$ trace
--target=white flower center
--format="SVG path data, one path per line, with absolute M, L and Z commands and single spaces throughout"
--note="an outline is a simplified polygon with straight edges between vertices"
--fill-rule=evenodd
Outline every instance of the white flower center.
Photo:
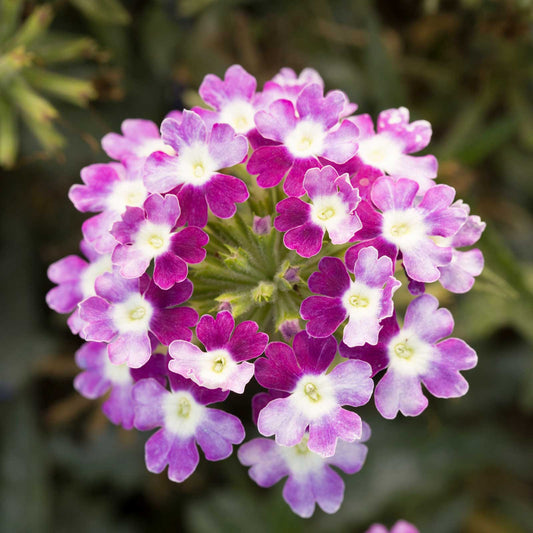
M 286 146 L 292 154 L 298 158 L 306 158 L 318 155 L 322 153 L 325 135 L 322 125 L 310 120 L 301 120 L 296 126 L 287 136 L 284 141 Z
M 391 168 L 401 153 L 401 149 L 393 138 L 385 134 L 378 134 L 374 136 L 360 141 L 357 155 L 362 159 L 364 163 L 388 172 L 392 170 Z
M 112 312 L 112 320 L 120 333 L 131 332 L 143 332 L 148 330 L 153 311 L 151 304 L 144 299 L 140 294 L 132 294 L 125 302 L 114 304 Z
M 182 183 L 188 183 L 196 186 L 200 186 L 206 183 L 218 169 L 216 164 L 210 155 L 206 144 L 194 144 L 196 145 L 186 146 L 182 148 L 178 156 L 177 167 L 177 174 Z
M 111 272 L 112 270 L 111 254 L 107 254 L 100 257 L 88 265 L 81 275 L 80 280 L 80 285 L 83 296 L 84 299 L 95 295 L 95 280 L 101 275 L 107 272 Z
M 332 195 L 330 196 L 318 197 L 314 199 L 311 208 L 311 220 L 317 225 L 324 229 L 328 230 L 337 226 L 345 219 L 347 212 L 346 206 L 338 195 Z
M 220 112 L 220 121 L 229 124 L 234 129 L 236 133 L 242 134 L 246 133 L 255 127 L 254 119 L 255 109 L 249 102 L 241 100 L 234 100 L 225 105 Z
M 292 447 L 279 446 L 278 451 L 282 456 L 293 475 L 298 476 L 306 475 L 308 472 L 318 470 L 323 468 L 324 459 L 317 454 L 308 449 L 309 434 L 305 433 L 300 443 Z
M 112 192 L 107 199 L 108 209 L 122 214 L 127 206 L 136 207 L 141 207 L 148 195 L 147 191 L 142 180 L 124 180 L 116 183 Z
M 197 402 L 189 392 L 186 391 L 170 392 L 163 401 L 163 408 L 165 420 L 165 428 L 172 433 L 176 434 L 184 438 L 194 435 L 199 424 L 201 423 L 205 413 L 205 407 Z
M 427 233 L 422 213 L 414 208 L 410 208 L 403 210 L 391 210 L 383 213 L 382 234 L 389 241 L 401 249 L 408 249 L 416 245 L 422 240 L 427 237 Z
M 351 283 L 349 288 L 342 297 L 343 306 L 351 319 L 359 319 L 378 315 L 381 307 L 381 292 L 380 288 L 372 288 L 361 282 L 356 281 Z
M 420 375 L 426 370 L 433 356 L 434 348 L 429 344 L 421 339 L 415 334 L 408 330 L 401 330 L 390 342 L 388 348 L 390 367 L 402 373 L 412 375 Z
M 203 363 L 203 371 L 206 375 L 206 383 L 211 388 L 215 387 L 224 383 L 232 373 L 238 364 L 231 356 L 228 350 L 220 349 L 206 352 Z
M 329 376 L 323 374 L 317 375 L 313 374 L 309 374 L 301 377 L 291 395 L 291 400 L 294 404 L 295 408 L 308 418 L 313 420 L 321 417 L 328 413 L 337 405 L 336 400 L 335 392 Z
M 156 257 L 166 252 L 170 245 L 171 229 L 169 226 L 162 224 L 155 224 L 150 221 L 144 221 L 135 237 L 135 243 L 136 247 L 149 256 Z
M 107 355 L 107 350 L 104 356 L 104 376 L 112 383 L 116 385 L 125 385 L 133 383 L 133 379 L 130 373 L 130 369 L 126 364 L 122 364 L 118 365 L 111 363 Z

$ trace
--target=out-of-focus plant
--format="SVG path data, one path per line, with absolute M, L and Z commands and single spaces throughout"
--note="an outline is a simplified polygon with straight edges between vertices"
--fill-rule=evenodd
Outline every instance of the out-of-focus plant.
M 97 93 L 92 81 L 86 80 L 52 71 L 50 67 L 95 56 L 97 52 L 97 44 L 90 38 L 49 32 L 49 28 L 54 16 L 53 7 L 49 4 L 37 6 L 26 15 L 24 0 L 0 0 L 0 166 L 9 167 L 13 165 L 17 156 L 19 145 L 19 117 L 47 152 L 52 152 L 62 147 L 65 141 L 52 122 L 59 118 L 59 112 L 48 99 L 48 95 L 79 106 L 86 106 L 90 100 L 96 97 Z

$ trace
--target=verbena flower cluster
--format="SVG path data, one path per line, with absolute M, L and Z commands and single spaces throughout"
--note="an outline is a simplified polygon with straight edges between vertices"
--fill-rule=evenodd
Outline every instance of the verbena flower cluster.
M 406 107 L 380 112 L 376 128 L 368 114 L 354 114 L 357 108 L 341 90 L 325 92 L 320 74 L 309 68 L 299 74 L 284 68 L 258 92 L 255 78 L 235 64 L 226 71 L 224 79 L 208 74 L 198 90 L 207 107 L 171 112 L 159 126 L 147 120 L 125 119 L 121 134 L 109 133 L 101 142 L 112 162 L 91 165 L 80 171 L 83 184 L 73 185 L 68 196 L 79 211 L 97 213 L 83 223 L 81 249 L 86 259 L 73 254 L 49 266 L 49 279 L 58 285 L 46 295 L 50 308 L 67 314 L 70 329 L 87 341 L 75 355 L 82 372 L 75 378 L 75 389 L 90 399 L 110 393 L 102 407 L 109 420 L 127 429 L 156 430 L 145 444 L 147 469 L 158 474 L 168 467 L 168 478 L 179 483 L 192 475 L 199 461 L 198 445 L 208 461 L 225 460 L 239 443 L 238 457 L 256 483 L 266 488 L 287 477 L 282 494 L 294 512 L 303 517 L 311 516 L 317 503 L 327 514 L 337 511 L 343 499 L 344 483 L 336 469 L 352 475 L 363 468 L 371 429 L 353 409 L 373 400 L 384 418 L 419 415 L 429 404 L 421 384 L 436 398 L 462 397 L 469 387 L 460 372 L 476 366 L 476 352 L 463 341 L 452 337 L 453 315 L 424 289 L 435 281 L 454 294 L 468 292 L 484 266 L 481 251 L 468 248 L 480 238 L 485 226 L 447 185 L 435 184 L 438 163 L 433 155 L 412 156 L 427 146 L 433 133 L 427 120 L 411 121 Z M 243 443 L 245 432 L 242 420 L 220 408 L 228 395 L 260 390 L 266 389 L 252 397 L 252 417 L 260 436 Z M 394 296 L 400 290 L 412 295 L 406 310 L 395 307 Z

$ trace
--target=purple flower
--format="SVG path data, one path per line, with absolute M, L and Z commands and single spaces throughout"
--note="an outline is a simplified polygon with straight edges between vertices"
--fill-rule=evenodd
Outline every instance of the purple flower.
M 361 437 L 361 419 L 356 413 L 343 409 L 342 405 L 359 406 L 368 402 L 372 393 L 373 385 L 370 366 L 360 361 L 349 361 L 338 365 L 327 375 L 326 371 L 334 359 L 337 349 L 337 344 L 334 338 L 317 339 L 310 337 L 303 331 L 295 336 L 292 348 L 282 342 L 274 342 L 268 345 L 265 352 L 267 357 L 258 359 L 255 364 L 257 382 L 264 387 L 290 393 L 286 398 L 277 398 L 267 404 L 261 411 L 258 418 L 258 428 L 260 433 L 265 436 L 275 435 L 276 442 L 283 446 L 294 446 L 300 442 L 309 427 L 309 449 L 325 458 L 334 454 L 338 438 L 351 442 Z M 346 363 L 360 363 L 355 365 Z
M 68 313 L 73 311 L 67 322 L 73 334 L 78 334 L 82 326 L 77 307 L 78 303 L 87 298 L 95 295 L 95 281 L 101 274 L 112 271 L 111 254 L 100 254 L 93 249 L 89 243 L 82 241 L 80 247 L 85 256 L 89 259 L 89 263 L 78 256 L 70 255 L 50 265 L 47 273 L 50 280 L 59 285 L 50 290 L 45 297 L 49 307 L 59 313 Z
M 203 100 L 216 111 L 196 107 L 192 110 L 204 119 L 205 123 L 211 125 L 218 123 L 229 124 L 237 134 L 251 134 L 255 129 L 254 116 L 259 107 L 258 95 L 256 95 L 256 79 L 239 65 L 232 65 L 226 71 L 224 80 L 213 74 L 206 75 L 199 89 L 199 93 Z
M 425 294 L 413 300 L 408 306 L 405 317 L 404 326 L 400 329 L 394 316 L 384 320 L 378 344 L 351 348 L 341 343 L 340 350 L 342 356 L 368 361 L 372 366 L 374 375 L 386 367 L 388 369 L 376 387 L 374 396 L 377 409 L 384 418 L 394 419 L 399 411 L 406 416 L 417 416 L 427 407 L 428 401 L 421 389 L 422 382 L 432 395 L 441 398 L 459 397 L 467 393 L 468 384 L 459 371 L 473 368 L 477 362 L 476 352 L 463 341 L 457 338 L 450 338 L 440 341 L 451 334 L 454 325 L 451 313 L 445 308 L 438 309 L 439 301 L 433 296 Z
M 123 279 L 118 272 L 102 274 L 96 281 L 96 295 L 80 303 L 80 315 L 85 324 L 81 334 L 86 340 L 107 342 L 110 361 L 115 364 L 126 364 L 133 368 L 139 368 L 147 362 L 152 352 L 151 342 L 154 336 L 161 344 L 168 345 L 175 339 L 191 340 L 192 334 L 189 328 L 194 327 L 198 319 L 196 311 L 187 307 L 175 307 L 186 301 L 191 296 L 193 288 L 192 283 L 188 280 L 176 284 L 167 291 L 160 290 L 146 274 L 139 279 Z
M 273 440 L 262 438 L 254 439 L 240 446 L 237 456 L 243 465 L 250 466 L 249 475 L 260 487 L 270 487 L 286 476 L 288 477 L 283 489 L 283 497 L 295 513 L 304 518 L 312 517 L 316 503 L 325 513 L 335 513 L 339 508 L 344 498 L 344 481 L 330 466 L 335 466 L 346 473 L 353 474 L 361 470 L 367 455 L 367 447 L 362 443 L 367 441 L 370 436 L 370 427 L 364 422 L 361 438 L 352 443 L 339 442 L 334 456 L 325 458 L 312 452 L 308 446 L 309 434 L 305 433 L 301 442 L 291 447 L 278 446 Z
M 361 247 L 372 246 L 376 247 L 381 255 L 388 255 L 394 262 L 400 250 L 404 268 L 411 279 L 421 282 L 432 282 L 438 280 L 440 276 L 439 267 L 449 264 L 452 257 L 452 249 L 447 246 L 439 246 L 434 241 L 434 236 L 447 237 L 454 235 L 465 221 L 466 215 L 463 209 L 452 204 L 455 193 L 454 189 L 445 185 L 437 185 L 428 190 L 420 201 L 415 200 L 419 185 L 415 182 L 407 179 L 393 180 L 387 177 L 381 177 L 374 183 L 371 193 L 372 202 L 381 212 L 376 211 L 369 203 L 362 201 L 359 206 L 358 212 L 364 227 L 355 234 L 353 240 L 363 241 L 346 252 L 346 264 L 351 268 Z
M 291 342 L 297 333 L 303 330 L 300 326 L 300 322 L 298 318 L 292 319 L 286 319 L 279 325 L 278 329 L 281 334 L 283 338 L 286 342 Z
M 102 140 L 102 147 L 108 156 L 127 165 L 134 165 L 138 166 L 142 165 L 148 156 L 157 151 L 162 151 L 172 155 L 175 151 L 163 142 L 161 138 L 158 126 L 152 121 L 140 119 L 126 119 L 121 124 L 122 135 L 115 133 L 110 133 L 104 136 Z
M 419 533 L 419 530 L 413 525 L 403 520 L 398 520 L 392 527 L 389 531 L 386 527 L 381 524 L 373 524 L 365 533 Z
M 360 163 L 359 172 L 367 174 L 373 170 L 378 170 L 383 174 L 387 174 L 395 178 L 408 178 L 417 182 L 422 194 L 434 185 L 433 180 L 437 174 L 437 159 L 432 155 L 416 157 L 407 155 L 421 150 L 429 144 L 432 132 L 430 123 L 424 120 L 409 123 L 409 111 L 404 107 L 399 108 L 386 110 L 380 113 L 377 123 L 377 133 L 375 133 L 371 117 L 365 114 L 349 118 L 359 129 L 359 148 L 355 157 Z
M 111 253 L 117 243 L 109 232 L 114 222 L 118 221 L 127 206 L 141 207 L 148 195 L 139 170 L 128 169 L 119 163 L 108 163 L 91 165 L 82 169 L 81 176 L 84 185 L 77 184 L 72 186 L 69 192 L 69 197 L 77 209 L 82 212 L 96 212 L 101 213 L 83 222 L 82 229 L 85 239 L 100 253 Z
M 270 80 L 265 83 L 261 96 L 261 103 L 266 107 L 276 100 L 282 99 L 291 101 L 294 105 L 299 95 L 305 87 L 311 84 L 317 84 L 324 90 L 324 82 L 319 73 L 315 70 L 311 68 L 304 68 L 298 76 L 293 69 L 285 67 Z M 357 109 L 357 105 L 349 102 L 345 94 L 345 103 L 340 116 L 343 117 L 350 115 Z
M 344 264 L 339 258 L 325 257 L 320 260 L 319 267 L 320 272 L 313 273 L 309 279 L 309 287 L 312 292 L 325 295 L 308 297 L 302 302 L 300 311 L 302 318 L 309 321 L 306 326 L 308 334 L 314 337 L 326 337 L 334 333 L 342 322 L 348 317 L 348 323 L 343 330 L 343 342 L 351 347 L 367 343 L 375 345 L 378 341 L 378 335 L 381 329 L 381 320 L 393 314 L 394 308 L 392 297 L 401 283 L 393 277 L 393 266 L 391 260 L 385 256 L 379 258 L 376 248 L 368 247 L 360 250 L 354 266 L 355 281 L 352 281 Z
M 472 215 L 468 216 L 470 212 L 470 207 L 466 204 L 459 200 L 453 204 L 462 208 L 468 217 L 455 235 L 447 238 L 442 238 L 437 241 L 441 246 L 446 245 L 452 247 L 452 261 L 447 265 L 439 267 L 440 275 L 439 281 L 445 289 L 455 293 L 464 293 L 469 291 L 472 287 L 474 283 L 474 278 L 482 272 L 484 265 L 484 260 L 482 252 L 478 249 L 473 249 L 465 251 L 461 251 L 456 249 L 472 245 L 478 241 L 486 226 L 481 220 L 479 216 Z
M 349 241 L 361 227 L 361 222 L 355 210 L 360 200 L 358 193 L 346 180 L 347 175 L 339 176 L 335 169 L 329 165 L 321 169 L 317 168 L 309 169 L 304 176 L 303 187 L 312 203 L 305 202 L 298 198 L 287 198 L 278 203 L 276 207 L 278 214 L 274 222 L 274 226 L 278 231 L 285 232 L 284 243 L 287 248 L 294 250 L 303 257 L 310 257 L 317 254 L 321 249 L 324 235 L 327 230 L 330 239 L 333 244 L 343 244 Z
M 74 388 L 83 396 L 90 399 L 98 398 L 111 390 L 109 397 L 102 405 L 103 412 L 114 424 L 121 425 L 126 429 L 131 429 L 133 425 L 134 414 L 131 393 L 134 381 L 129 368 L 125 365 L 116 365 L 110 362 L 107 351 L 107 344 L 98 342 L 87 342 L 76 353 L 76 364 L 84 371 L 77 375 L 74 381 Z
M 318 72 L 311 68 L 304 68 L 298 76 L 293 69 L 285 67 L 280 70 L 273 78 L 265 83 L 262 93 L 262 99 L 269 104 L 280 99 L 284 99 L 296 103 L 297 98 L 304 88 L 312 84 L 317 84 L 324 90 L 324 81 Z
M 264 217 L 259 217 L 256 215 L 254 215 L 252 226 L 252 230 L 255 234 L 260 235 L 267 235 L 271 232 L 272 226 L 271 216 L 268 215 Z
M 176 155 L 169 155 L 163 152 L 156 152 L 147 159 L 144 169 L 144 180 L 149 192 L 165 193 L 179 186 L 177 194 L 181 208 L 181 214 L 177 225 L 187 224 L 202 227 L 206 225 L 208 217 L 207 206 L 219 218 L 231 218 L 236 211 L 235 203 L 244 202 L 249 196 L 245 183 L 236 177 L 219 173 L 219 169 L 233 166 L 244 161 L 248 150 L 248 142 L 244 136 L 236 134 L 228 124 L 214 124 L 209 130 L 201 117 L 192 111 L 184 110 L 181 124 L 172 118 L 164 119 L 161 128 L 163 141 L 175 150 Z
M 128 207 L 122 216 L 122 220 L 114 224 L 111 233 L 119 243 L 113 251 L 112 262 L 119 267 L 121 275 L 126 278 L 138 278 L 146 271 L 152 259 L 155 259 L 153 280 L 161 289 L 168 289 L 176 283 L 184 280 L 187 276 L 188 270 L 187 263 L 200 263 L 205 257 L 206 253 L 202 246 L 206 245 L 209 239 L 206 233 L 195 227 L 187 227 L 178 232 L 173 232 L 181 212 L 177 197 L 169 194 L 163 197 L 157 193 L 148 197 L 142 208 Z
M 236 326 L 233 317 L 229 311 L 222 311 L 214 318 L 209 315 L 202 316 L 196 330 L 196 335 L 207 351 L 203 352 L 192 343 L 178 340 L 171 343 L 169 347 L 169 352 L 172 359 L 169 364 L 170 370 L 192 380 L 199 385 L 212 389 L 230 390 L 242 394 L 246 385 L 252 377 L 254 372 L 254 365 L 246 361 L 256 358 L 262 354 L 268 341 L 268 335 L 259 331 L 256 323 L 252 321 L 245 321 Z
M 339 91 L 332 91 L 324 97 L 322 87 L 316 83 L 305 87 L 299 95 L 295 105 L 288 100 L 277 100 L 270 105 L 267 111 L 258 111 L 255 116 L 255 122 L 260 135 L 279 144 L 258 147 L 253 153 L 247 165 L 249 173 L 258 175 L 257 182 L 263 188 L 275 187 L 285 176 L 284 191 L 290 196 L 302 196 L 305 192 L 303 185 L 305 172 L 310 168 L 321 166 L 318 157 L 338 163 L 344 163 L 355 154 L 357 147 L 357 129 L 349 120 L 338 124 L 346 99 L 345 95 Z
M 239 444 L 244 439 L 245 433 L 242 424 L 238 418 L 221 410 L 205 407 L 209 404 L 222 401 L 227 397 L 228 392 L 201 388 L 189 380 L 176 375 L 170 378 L 170 391 L 152 378 L 140 380 L 133 388 L 133 394 L 135 414 L 134 424 L 137 429 L 145 431 L 157 428 L 161 428 L 148 439 L 145 448 L 145 458 L 147 469 L 154 473 L 160 473 L 168 466 L 168 476 L 171 481 L 182 482 L 194 472 L 199 461 L 197 443 L 202 449 L 207 460 L 214 461 L 225 459 L 231 455 L 233 444 Z

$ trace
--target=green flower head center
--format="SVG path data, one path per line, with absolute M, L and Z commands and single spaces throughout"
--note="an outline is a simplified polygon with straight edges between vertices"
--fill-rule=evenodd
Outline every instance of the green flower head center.
M 182 418 L 188 418 L 190 414 L 191 410 L 191 405 L 188 399 L 184 397 L 183 397 L 179 399 L 177 406 L 177 415 Z
M 366 297 L 362 296 L 358 294 L 354 294 L 349 297 L 349 301 L 350 305 L 356 308 L 364 308 L 368 307 L 369 303 L 369 299 Z
M 414 353 L 414 352 L 413 348 L 408 345 L 407 343 L 401 342 L 395 345 L 393 349 L 395 354 L 399 357 L 404 359 L 408 359 L 411 358 Z
M 130 310 L 129 316 L 132 321 L 139 320 L 143 319 L 144 318 L 146 314 L 146 310 L 145 308 L 141 306 L 137 306 L 136 308 L 131 311 Z
M 220 373 L 224 370 L 226 363 L 226 358 L 222 356 L 218 356 L 214 361 L 212 369 L 214 373 Z
M 162 237 L 158 235 L 154 234 L 148 239 L 148 243 L 154 248 L 158 249 L 162 247 L 164 245 L 164 241 Z
M 329 206 L 322 209 L 318 212 L 316 216 L 322 221 L 326 221 L 330 219 L 334 216 L 335 216 L 335 210 L 330 206 Z
M 321 397 L 318 391 L 318 388 L 312 383 L 307 383 L 304 387 L 304 392 L 305 394 L 311 401 L 316 402 L 320 401 Z
M 257 303 L 264 302 L 270 302 L 273 298 L 276 286 L 272 282 L 262 281 L 252 290 L 252 296 L 253 300 Z
M 410 229 L 409 225 L 406 223 L 400 223 L 402 224 L 397 224 L 392 226 L 391 231 L 390 231 L 392 236 L 396 237 L 400 237 L 405 235 L 409 233 Z

